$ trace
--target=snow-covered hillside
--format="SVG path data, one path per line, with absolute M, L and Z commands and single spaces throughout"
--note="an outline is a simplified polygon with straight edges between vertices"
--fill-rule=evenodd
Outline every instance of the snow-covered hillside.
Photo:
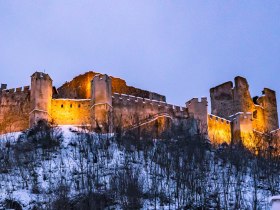
M 268 198 L 273 195 L 279 194 L 280 186 L 280 179 L 279 175 L 280 167 L 279 159 L 266 160 L 261 157 L 257 158 L 242 147 L 231 147 L 224 145 L 217 149 L 213 148 L 199 137 L 178 136 L 178 139 L 172 138 L 165 140 L 152 140 L 148 135 L 139 139 L 132 133 L 120 137 L 112 135 L 98 135 L 80 127 L 63 126 L 50 131 L 50 137 L 59 140 L 52 144 L 43 145 L 39 138 L 45 138 L 46 133 L 25 134 L 17 133 L 12 133 L 0 136 L 0 201 L 3 208 L 19 205 L 24 209 L 96 209 L 100 208 L 129 209 L 262 209 L 268 209 Z

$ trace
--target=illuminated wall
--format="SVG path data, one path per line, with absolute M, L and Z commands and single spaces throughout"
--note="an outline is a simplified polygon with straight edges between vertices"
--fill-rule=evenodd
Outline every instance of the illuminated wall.
M 90 99 L 81 100 L 69 99 L 54 99 L 52 100 L 51 111 L 51 117 L 55 122 L 56 124 L 61 125 L 83 125 L 90 124 Z
M 208 135 L 211 142 L 211 143 L 216 144 L 220 144 L 224 143 L 224 142 L 228 144 L 230 143 L 232 138 L 231 129 L 231 125 L 230 121 L 226 120 L 227 119 L 222 118 L 212 115 L 208 115 Z
M 0 94 L 0 133 L 14 132 L 21 131 L 25 130 L 29 128 L 29 124 L 30 102 L 30 93 L 29 86 L 25 86 L 27 87 L 6 90 L 2 90 Z

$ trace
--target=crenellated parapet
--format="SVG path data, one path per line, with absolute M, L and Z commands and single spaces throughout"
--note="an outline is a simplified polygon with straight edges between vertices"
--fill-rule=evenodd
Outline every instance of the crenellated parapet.
M 158 113 L 167 113 L 171 116 L 175 118 L 188 118 L 189 116 L 188 111 L 186 107 L 182 107 L 169 104 L 163 101 L 151 100 L 152 99 L 137 97 L 133 96 L 124 94 L 114 93 L 112 97 L 113 101 L 112 102 L 113 109 L 119 111 L 113 111 L 115 112 L 122 116 L 122 117 L 129 118 L 129 116 L 138 115 L 139 118 L 146 118 L 150 116 L 150 115 L 154 115 Z
M 0 94 L 0 133 L 11 132 L 15 131 L 24 130 L 28 128 L 29 127 L 28 118 L 30 110 L 30 90 L 29 86 L 22 87 L 18 88 L 11 88 L 7 89 L 7 85 L 2 85 L 2 88 Z
M 230 144 L 232 139 L 232 126 L 231 121 L 220 117 L 210 114 L 208 116 L 208 134 L 210 141 L 214 144 L 220 144 L 225 143 Z

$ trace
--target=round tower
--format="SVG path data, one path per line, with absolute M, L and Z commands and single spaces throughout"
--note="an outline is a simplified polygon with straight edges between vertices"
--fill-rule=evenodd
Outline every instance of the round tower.
M 41 72 L 35 72 L 31 77 L 31 96 L 30 94 L 31 109 L 30 116 L 29 114 L 30 127 L 34 126 L 39 120 L 47 120 L 47 122 L 50 118 L 51 107 L 52 93 L 52 80 L 49 75 Z
M 111 78 L 107 75 L 101 75 L 99 74 L 94 77 L 91 83 L 91 115 L 93 127 L 101 129 L 102 132 L 111 132 L 112 130 L 112 83 Z

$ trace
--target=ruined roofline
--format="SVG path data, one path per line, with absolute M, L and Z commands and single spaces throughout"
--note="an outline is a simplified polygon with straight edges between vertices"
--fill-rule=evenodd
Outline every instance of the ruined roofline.
M 237 76 L 234 78 L 234 82 L 232 81 L 225 82 L 221 84 L 211 88 L 210 91 L 211 92 L 213 92 L 218 89 L 223 87 L 227 86 L 231 87 L 232 90 L 238 87 L 239 80 L 240 81 L 244 83 L 249 87 L 249 86 L 248 82 L 246 78 L 241 76 Z
M 276 95 L 276 91 L 269 88 L 265 87 L 262 92 L 264 96 L 266 92 L 267 93 L 268 91 L 268 93 L 272 93 L 272 94 Z
M 232 81 L 227 81 L 229 82 L 226 82 L 211 88 L 210 91 L 211 92 L 213 92 L 218 89 L 223 87 L 227 86 L 231 87 L 232 90 L 234 87 L 234 86 Z

